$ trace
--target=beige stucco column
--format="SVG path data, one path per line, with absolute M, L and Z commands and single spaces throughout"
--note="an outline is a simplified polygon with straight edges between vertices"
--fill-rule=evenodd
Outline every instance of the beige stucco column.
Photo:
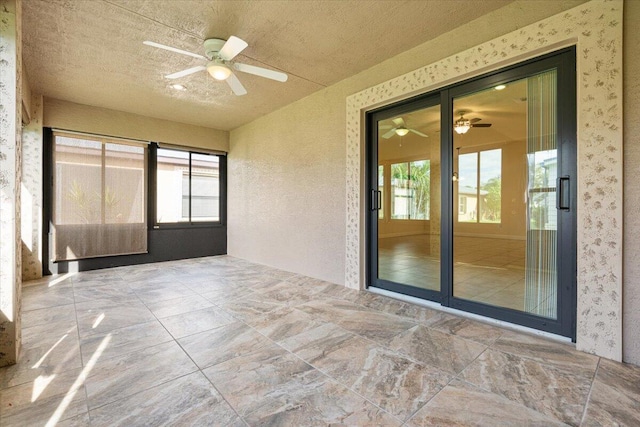
M 20 349 L 21 335 L 20 314 L 21 294 L 20 188 L 21 174 L 21 77 L 22 70 L 21 51 L 21 0 L 0 0 L 0 100 L 1 104 L 0 113 L 0 366 L 16 363 Z

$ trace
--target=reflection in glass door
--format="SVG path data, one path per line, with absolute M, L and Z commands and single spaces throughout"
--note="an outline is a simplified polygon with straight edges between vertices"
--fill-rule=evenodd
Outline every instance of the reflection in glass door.
M 453 154 L 455 204 L 453 230 L 454 234 L 453 297 L 497 307 L 510 309 L 552 319 L 557 319 L 557 296 L 558 292 L 556 183 L 558 167 L 556 116 L 557 101 L 556 97 L 557 71 L 553 70 L 454 98 L 453 110 L 457 117 L 454 123 Z
M 376 120 L 377 132 L 376 156 L 378 192 L 373 198 L 377 208 L 377 268 L 373 279 L 383 286 L 424 289 L 439 292 L 440 288 L 440 147 L 440 109 L 439 104 L 406 112 L 396 112 Z

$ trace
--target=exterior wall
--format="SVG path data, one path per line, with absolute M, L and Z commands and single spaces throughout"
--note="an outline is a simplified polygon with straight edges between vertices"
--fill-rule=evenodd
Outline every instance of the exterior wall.
M 42 154 L 43 134 L 42 130 L 43 116 L 43 97 L 39 95 L 32 95 L 29 103 L 24 102 L 25 108 L 28 104 L 30 111 L 30 122 L 22 129 L 22 160 L 21 213 L 22 255 L 22 280 L 25 281 L 42 278 L 42 254 L 41 250 L 42 238 L 42 189 L 43 185 Z
M 49 127 L 108 136 L 127 138 L 165 143 L 210 150 L 215 150 L 227 152 L 229 148 L 229 133 L 225 131 L 174 122 L 118 111 L 68 102 L 55 99 L 45 98 L 44 103 L 44 126 Z
M 22 80 L 21 0 L 0 0 L 0 97 L 2 104 L 0 111 L 0 366 L 15 364 L 19 355 L 21 339 L 21 271 L 20 206 L 21 156 L 21 124 L 22 102 L 21 96 Z
M 626 0 L 624 6 L 624 40 L 623 44 L 624 60 L 624 211 L 624 252 L 623 325 L 623 360 L 640 366 L 640 261 L 640 194 L 640 185 L 637 180 L 640 175 L 640 81 L 638 77 L 640 73 L 640 33 L 637 29 L 637 25 L 640 21 L 640 1 Z
M 362 115 L 363 111 L 496 69 L 570 45 L 577 45 L 578 91 L 577 95 L 578 189 L 577 225 L 578 229 L 578 266 L 577 349 L 616 360 L 622 359 L 622 76 L 622 32 L 623 2 L 619 0 L 608 1 L 594 0 L 585 4 L 461 52 L 450 57 L 355 94 L 347 99 L 347 240 L 346 285 L 353 288 L 363 287 L 364 253 L 361 249 L 365 238 L 362 211 Z
M 348 200 L 344 199 L 344 190 L 348 172 L 345 148 L 346 111 L 345 100 L 347 96 L 384 81 L 454 54 L 484 41 L 492 39 L 580 4 L 583 0 L 569 1 L 517 1 L 349 78 L 232 131 L 230 141 L 228 184 L 229 254 L 246 259 L 341 284 L 345 284 L 345 260 L 354 255 L 345 253 L 345 232 L 359 225 L 344 223 Z M 439 224 L 431 220 L 431 229 L 439 229 Z

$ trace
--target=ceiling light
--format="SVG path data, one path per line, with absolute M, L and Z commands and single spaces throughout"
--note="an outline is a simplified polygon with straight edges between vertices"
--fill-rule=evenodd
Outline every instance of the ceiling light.
M 207 70 L 211 76 L 215 79 L 220 81 L 225 80 L 231 75 L 231 69 L 220 59 L 216 59 L 211 61 L 207 64 Z
M 494 89 L 499 91 L 505 89 L 506 87 L 506 85 L 502 84 L 500 85 L 496 85 Z
M 455 124 L 454 125 L 454 129 L 457 134 L 464 134 L 471 128 L 471 124 L 470 120 L 465 119 L 461 117 L 460 119 L 456 120 Z
M 409 133 L 409 129 L 405 128 L 397 128 L 395 131 L 396 134 L 400 136 L 404 136 Z
M 186 87 L 180 84 L 174 84 L 170 85 L 170 87 L 176 90 L 182 91 L 186 91 Z

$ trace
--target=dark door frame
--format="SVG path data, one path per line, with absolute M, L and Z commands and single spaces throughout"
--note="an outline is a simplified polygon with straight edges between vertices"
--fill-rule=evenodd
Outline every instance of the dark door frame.
M 533 328 L 568 337 L 575 341 L 576 332 L 577 282 L 576 214 L 577 172 L 576 86 L 576 50 L 574 46 L 484 75 L 464 81 L 388 106 L 366 113 L 366 153 L 367 213 L 366 217 L 367 243 L 366 247 L 367 253 L 366 285 L 436 302 L 444 306 Z M 558 155 L 560 169 L 563 175 L 569 176 L 569 210 L 558 210 L 558 253 L 563 255 L 558 257 L 558 319 L 549 319 L 515 310 L 493 306 L 453 297 L 453 183 L 451 179 L 453 172 L 453 98 L 536 74 L 553 68 L 557 69 Z M 377 278 L 378 213 L 372 191 L 377 189 L 377 165 L 378 121 L 437 104 L 441 106 L 441 291 L 436 291 L 418 288 Z

